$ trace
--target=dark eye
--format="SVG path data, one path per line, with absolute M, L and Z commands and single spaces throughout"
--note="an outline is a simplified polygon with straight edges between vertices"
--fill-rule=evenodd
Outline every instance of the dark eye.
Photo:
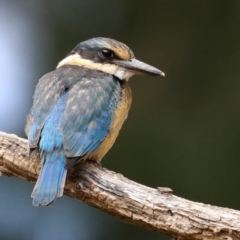
M 112 55 L 114 55 L 112 51 L 107 49 L 102 49 L 101 51 L 101 55 L 105 58 L 110 58 L 114 56 Z

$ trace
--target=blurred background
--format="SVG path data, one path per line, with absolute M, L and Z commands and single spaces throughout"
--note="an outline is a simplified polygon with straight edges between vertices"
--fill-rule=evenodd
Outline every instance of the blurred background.
M 32 96 L 39 78 L 46 73 L 52 71 L 60 60 L 79 42 L 97 36 L 110 37 L 126 43 L 134 52 L 137 58 L 161 69 L 166 74 L 165 78 L 142 77 L 136 76 L 130 79 L 133 95 L 133 103 L 129 116 L 114 146 L 104 159 L 102 163 L 104 167 L 120 173 L 130 179 L 151 187 L 163 186 L 172 188 L 175 195 L 195 201 L 237 209 L 240 209 L 240 180 L 239 176 L 240 162 L 240 29 L 240 1 L 203 0 L 196 1 L 161 0 L 157 1 L 129 0 L 101 1 L 65 0 L 35 0 L 9 1 L 0 0 L 0 131 L 16 134 L 21 137 L 25 137 L 24 130 L 26 116 L 32 104 Z M 0 240 L 21 240 L 28 239 L 37 240 L 68 239 L 95 240 L 102 239 L 129 240 L 133 239 L 166 240 L 171 238 L 164 235 L 139 228 L 116 219 L 79 201 L 64 196 L 47 208 L 32 207 L 30 195 L 34 185 L 16 178 L 10 178 L 3 176 L 0 180 Z

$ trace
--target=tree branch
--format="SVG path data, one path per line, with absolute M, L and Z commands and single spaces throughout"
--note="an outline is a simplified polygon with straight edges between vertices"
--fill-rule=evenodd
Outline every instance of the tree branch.
M 173 195 L 170 190 L 161 188 L 155 189 L 141 185 L 128 179 L 121 175 L 103 168 L 91 162 L 85 162 L 77 165 L 74 169 L 69 171 L 64 193 L 69 196 L 78 199 L 111 215 L 126 222 L 148 229 L 164 233 L 178 240 L 193 239 L 213 240 L 217 239 L 222 240 L 235 240 L 240 239 L 240 211 L 193 202 Z M 35 182 L 37 178 L 40 167 L 38 153 L 28 160 L 28 148 L 26 140 L 13 135 L 0 132 L 0 175 L 14 176 L 28 181 Z

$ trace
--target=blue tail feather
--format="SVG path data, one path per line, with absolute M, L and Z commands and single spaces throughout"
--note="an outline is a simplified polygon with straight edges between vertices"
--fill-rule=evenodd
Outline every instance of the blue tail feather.
M 41 132 L 41 135 L 39 143 L 39 147 L 41 155 L 41 170 L 38 179 L 31 195 L 33 199 L 33 205 L 38 206 L 47 206 L 53 202 L 57 197 L 62 197 L 63 193 L 66 177 L 67 170 L 65 166 L 65 157 L 63 147 L 63 140 L 61 132 L 59 130 L 59 121 L 61 121 L 61 116 L 63 113 L 65 105 L 66 94 L 63 94 L 59 99 L 46 119 L 45 124 Z M 33 127 L 32 131 L 33 133 L 37 130 Z
M 39 176 L 34 188 L 31 196 L 33 199 L 33 205 L 38 206 L 47 206 L 53 202 L 57 197 L 62 197 L 63 193 L 66 177 L 67 170 L 64 163 L 65 163 L 65 157 L 63 151 L 57 149 L 51 153 L 45 153 L 43 157 L 42 168 L 40 172 Z

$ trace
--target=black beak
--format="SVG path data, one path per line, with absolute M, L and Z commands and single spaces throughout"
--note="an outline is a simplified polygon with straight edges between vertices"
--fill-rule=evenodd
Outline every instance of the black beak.
M 150 75 L 157 76 L 162 75 L 160 76 L 165 76 L 164 72 L 152 66 L 138 60 L 134 58 L 133 59 L 127 60 L 115 60 L 114 63 L 121 67 L 122 67 L 131 71 L 135 74 L 144 75 Z

